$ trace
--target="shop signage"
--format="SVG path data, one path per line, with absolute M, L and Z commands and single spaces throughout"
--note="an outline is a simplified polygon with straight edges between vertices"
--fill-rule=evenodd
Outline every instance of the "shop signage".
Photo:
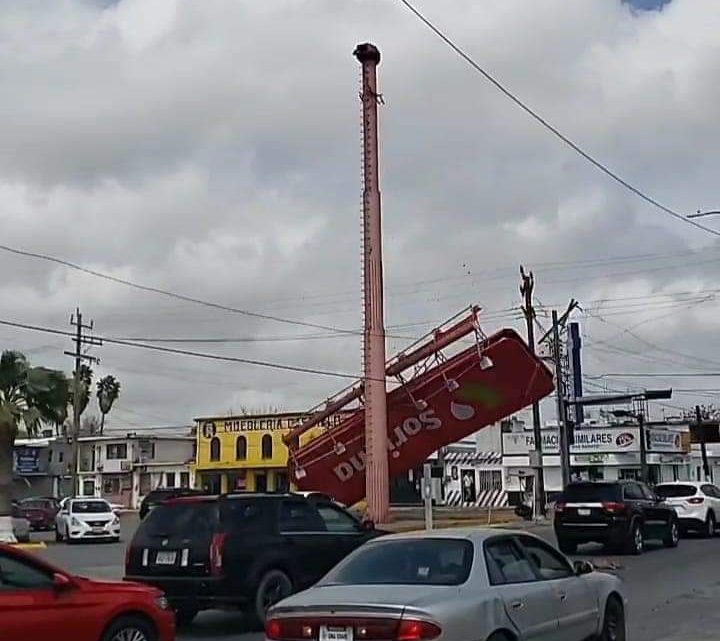
M 683 452 L 683 441 L 681 432 L 673 430 L 648 428 L 645 430 L 646 444 L 646 449 L 650 452 Z
M 225 419 L 217 419 L 213 421 L 206 421 L 201 424 L 201 434 L 206 438 L 210 438 L 216 434 L 223 432 L 228 433 L 262 431 L 287 431 L 301 424 L 308 417 L 304 415 L 277 416 L 247 417 L 229 417 Z M 325 427 L 337 425 L 343 421 L 346 416 L 342 413 L 337 413 L 319 424 Z
M 590 453 L 599 452 L 616 453 L 639 450 L 639 431 L 637 427 L 608 428 L 590 428 L 578 429 L 574 431 L 574 443 L 570 448 L 570 453 Z M 503 455 L 528 455 L 530 451 L 534 450 L 535 444 L 533 433 L 528 431 L 520 433 L 503 433 Z M 550 430 L 543 430 L 543 453 L 555 454 L 559 453 L 559 441 L 557 428 Z
M 38 473 L 40 470 L 40 452 L 41 448 L 18 446 L 14 448 L 15 470 L 18 474 L 29 474 Z

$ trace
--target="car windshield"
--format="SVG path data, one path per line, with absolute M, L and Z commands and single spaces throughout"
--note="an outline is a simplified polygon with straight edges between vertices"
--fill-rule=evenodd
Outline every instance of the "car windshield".
M 152 510 L 140 527 L 143 533 L 149 536 L 163 536 L 190 537 L 208 535 L 215 530 L 218 519 L 218 506 L 216 501 L 193 501 L 186 502 L 162 503 Z
M 95 500 L 93 501 L 76 501 L 78 500 L 72 502 L 71 507 L 71 512 L 79 514 L 88 513 L 107 513 L 112 511 L 111 507 L 108 502 Z
M 20 506 L 27 509 L 46 509 L 51 507 L 50 502 L 43 500 L 24 500 L 26 501 L 21 501 Z
M 663 498 L 677 498 L 694 496 L 697 491 L 695 487 L 690 485 L 660 485 L 656 486 L 655 491 L 657 495 Z
M 619 486 L 607 483 L 579 483 L 568 485 L 563 493 L 562 500 L 566 502 L 588 502 L 617 501 L 619 498 Z
M 473 554 L 473 543 L 463 539 L 437 538 L 423 538 L 421 539 L 400 539 L 374 542 L 361 548 L 334 569 L 321 581 L 318 585 L 362 585 L 385 584 L 412 585 L 460 585 L 466 581 L 471 569 Z

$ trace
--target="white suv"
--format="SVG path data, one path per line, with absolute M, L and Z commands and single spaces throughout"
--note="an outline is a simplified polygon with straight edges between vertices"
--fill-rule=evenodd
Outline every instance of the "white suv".
M 707 482 L 682 481 L 678 482 L 658 484 L 653 490 L 676 510 L 683 531 L 693 530 L 701 532 L 705 537 L 711 537 L 715 535 L 720 517 L 720 488 Z

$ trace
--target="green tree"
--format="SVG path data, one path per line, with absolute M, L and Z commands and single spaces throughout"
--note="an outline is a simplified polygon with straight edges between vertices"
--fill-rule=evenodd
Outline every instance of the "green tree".
M 69 390 L 68 381 L 64 373 L 42 367 L 32 367 L 24 355 L 16 351 L 4 351 L 0 357 L 0 541 L 14 541 L 11 521 L 13 473 L 13 445 L 19 430 L 23 429 L 30 437 L 36 436 L 42 423 L 58 423 L 67 407 Z
M 110 411 L 114 403 L 119 396 L 121 385 L 113 375 L 107 375 L 97 382 L 97 395 L 99 407 L 101 413 L 100 434 L 102 434 L 104 430 L 105 417 Z

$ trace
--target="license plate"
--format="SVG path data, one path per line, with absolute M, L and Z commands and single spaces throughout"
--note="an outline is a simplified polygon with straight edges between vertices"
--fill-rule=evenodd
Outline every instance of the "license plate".
M 321 626 L 320 628 L 319 641 L 353 641 L 353 627 L 333 626 Z
M 155 560 L 156 564 L 161 565 L 173 565 L 176 560 L 176 552 L 167 552 L 163 551 L 157 553 Z
M 105 531 L 103 527 L 93 527 L 91 531 L 94 533 L 102 533 Z
M 578 508 L 577 512 L 579 516 L 590 516 L 591 514 L 591 510 L 587 508 Z

